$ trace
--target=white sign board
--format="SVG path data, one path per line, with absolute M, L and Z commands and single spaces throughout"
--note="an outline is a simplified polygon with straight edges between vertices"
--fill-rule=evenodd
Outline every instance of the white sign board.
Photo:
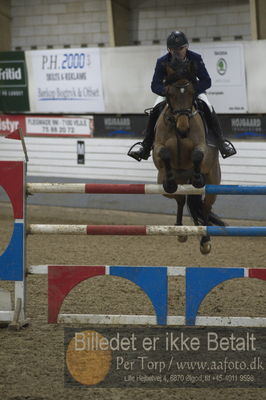
M 65 117 L 59 116 L 55 117 L 47 116 L 25 116 L 25 122 L 26 132 L 27 136 L 45 136 L 68 137 L 77 137 L 81 136 L 88 137 L 93 137 L 93 118 L 88 116 L 86 117 Z
M 104 112 L 104 106 L 101 75 L 100 54 L 98 48 L 85 49 L 81 48 L 79 49 L 65 49 L 49 50 L 27 51 L 26 55 L 29 79 L 29 86 L 30 106 L 31 112 L 44 113 L 79 113 L 100 112 Z
M 201 54 L 206 67 L 212 79 L 212 84 L 211 88 L 207 90 L 207 94 L 210 101 L 217 113 L 245 113 L 248 111 L 247 106 L 247 98 L 245 72 L 244 51 L 243 45 L 240 43 L 224 43 L 218 44 L 191 45 L 191 50 Z

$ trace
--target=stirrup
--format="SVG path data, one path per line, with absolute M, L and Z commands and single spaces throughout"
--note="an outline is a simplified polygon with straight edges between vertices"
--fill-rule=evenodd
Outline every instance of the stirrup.
M 230 141 L 226 140 L 224 140 L 219 148 L 221 155 L 223 159 L 227 158 L 236 154 L 237 152 L 234 146 Z
M 142 159 L 146 160 L 148 159 L 150 155 L 150 151 L 145 149 L 142 142 L 138 142 L 131 146 L 131 147 L 128 152 L 127 155 L 133 158 L 138 161 L 141 161 Z M 140 146 L 138 148 L 134 150 L 134 149 L 136 146 Z

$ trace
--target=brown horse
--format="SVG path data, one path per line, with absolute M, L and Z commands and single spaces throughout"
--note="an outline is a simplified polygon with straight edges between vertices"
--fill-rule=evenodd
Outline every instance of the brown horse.
M 195 77 L 191 63 L 186 63 L 175 60 L 166 66 L 167 76 L 165 81 L 166 93 L 166 105 L 157 122 L 155 130 L 155 139 L 153 151 L 153 160 L 158 172 L 158 183 L 162 183 L 165 191 L 170 194 L 175 192 L 179 184 L 191 184 L 198 189 L 206 184 L 220 184 L 221 178 L 218 150 L 215 146 L 206 145 L 205 132 L 205 126 L 201 114 L 194 105 L 195 91 L 193 84 Z M 187 205 L 195 225 L 225 225 L 211 210 L 217 196 L 206 194 L 203 200 L 201 195 L 187 195 Z M 167 195 L 167 197 L 175 198 L 177 205 L 176 225 L 182 225 L 183 210 L 186 200 L 186 195 Z M 200 244 L 200 249 L 203 255 L 211 251 L 210 236 L 202 236 Z M 180 236 L 179 240 L 183 242 L 187 240 L 187 236 Z

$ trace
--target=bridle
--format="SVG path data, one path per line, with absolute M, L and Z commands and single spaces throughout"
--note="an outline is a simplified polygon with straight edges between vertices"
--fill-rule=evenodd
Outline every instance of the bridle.
M 173 116 L 179 116 L 184 115 L 188 117 L 189 119 L 195 116 L 198 112 L 197 108 L 193 110 L 193 103 L 190 108 L 180 109 L 174 109 L 171 104 L 170 97 L 166 91 L 166 100 L 169 107 L 170 111 Z M 180 84 L 175 84 L 175 87 L 181 91 L 179 92 L 183 94 L 185 92 L 185 88 L 192 84 L 189 80 L 188 82 L 178 85 Z

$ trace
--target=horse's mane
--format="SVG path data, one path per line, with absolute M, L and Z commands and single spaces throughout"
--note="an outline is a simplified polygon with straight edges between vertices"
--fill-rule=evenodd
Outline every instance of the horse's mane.
M 196 72 L 195 65 L 192 61 L 186 60 L 184 61 L 177 57 L 172 57 L 171 61 L 165 64 L 166 70 L 168 71 L 168 75 L 165 80 L 165 85 L 169 85 L 181 79 L 185 79 L 189 81 L 194 81 L 196 78 Z

